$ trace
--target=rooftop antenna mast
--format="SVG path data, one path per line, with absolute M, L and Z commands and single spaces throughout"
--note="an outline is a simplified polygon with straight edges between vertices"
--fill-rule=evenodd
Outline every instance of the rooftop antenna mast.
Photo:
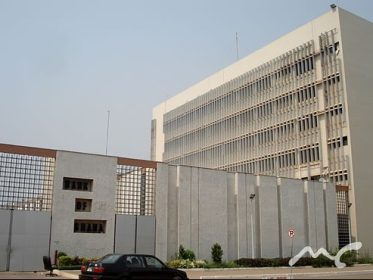
M 236 32 L 236 60 L 239 60 L 239 56 L 238 45 L 238 32 Z
M 108 153 L 108 146 L 109 136 L 109 132 L 110 116 L 110 110 L 108 110 L 107 113 L 108 114 L 107 117 L 107 126 L 106 141 L 106 156 Z

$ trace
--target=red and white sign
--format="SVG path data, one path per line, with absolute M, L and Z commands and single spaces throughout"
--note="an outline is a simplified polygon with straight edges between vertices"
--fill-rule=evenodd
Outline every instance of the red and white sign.
M 288 234 L 289 237 L 292 238 L 295 236 L 295 230 L 293 229 L 289 229 Z

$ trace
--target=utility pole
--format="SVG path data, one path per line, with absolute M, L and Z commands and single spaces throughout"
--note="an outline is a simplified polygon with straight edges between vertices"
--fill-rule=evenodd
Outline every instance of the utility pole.
M 250 198 L 251 206 L 250 218 L 251 228 L 251 249 L 252 257 L 254 260 L 255 256 L 254 241 L 254 227 L 253 220 L 254 206 L 253 201 L 255 197 L 255 193 L 251 193 L 249 197 Z
M 107 120 L 107 126 L 106 141 L 106 156 L 108 153 L 108 146 L 109 136 L 109 132 L 110 116 L 110 110 L 108 110 L 107 113 L 108 113 Z
M 239 60 L 239 56 L 238 45 L 238 32 L 236 32 L 236 60 Z

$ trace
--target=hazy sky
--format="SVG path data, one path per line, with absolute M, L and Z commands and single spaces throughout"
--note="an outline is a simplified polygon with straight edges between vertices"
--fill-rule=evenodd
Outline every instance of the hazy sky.
M 236 31 L 239 38 L 239 57 L 244 57 L 261 47 L 328 11 L 333 0 L 280 0 L 273 1 L 205 0 L 166 1 L 160 0 L 134 1 L 72 1 L 0 0 L 0 143 L 21 145 L 101 154 L 105 154 L 106 144 L 107 113 L 110 109 L 109 143 L 108 154 L 117 156 L 150 159 L 150 125 L 153 107 L 230 64 L 236 61 Z M 336 4 L 373 22 L 373 0 L 334 0 Z

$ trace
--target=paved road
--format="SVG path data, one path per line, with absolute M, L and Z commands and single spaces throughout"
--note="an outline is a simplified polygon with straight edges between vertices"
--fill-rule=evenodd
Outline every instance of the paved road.
M 295 268 L 291 270 L 290 268 L 251 268 L 229 269 L 202 269 L 184 270 L 187 272 L 189 279 L 316 279 L 320 278 L 327 279 L 373 279 L 373 265 L 357 265 L 357 266 L 340 269 L 334 268 Z M 60 275 L 56 277 L 49 277 L 45 276 L 45 272 L 0 272 L 0 279 L 78 279 L 79 271 L 54 271 Z
M 70 279 L 65 277 L 60 276 L 56 276 L 50 277 L 52 276 L 46 276 L 46 272 L 0 272 L 0 279 L 41 279 L 45 280 L 52 279 Z
M 336 268 L 292 268 L 294 269 L 286 268 L 271 268 L 227 269 L 223 270 L 219 269 L 203 270 L 187 270 L 188 277 L 192 279 L 258 279 L 256 278 L 265 279 L 314 279 L 318 278 L 337 279 L 354 279 L 358 278 L 363 279 L 373 279 L 373 265 L 365 265 L 363 266 L 358 266 L 340 269 Z

